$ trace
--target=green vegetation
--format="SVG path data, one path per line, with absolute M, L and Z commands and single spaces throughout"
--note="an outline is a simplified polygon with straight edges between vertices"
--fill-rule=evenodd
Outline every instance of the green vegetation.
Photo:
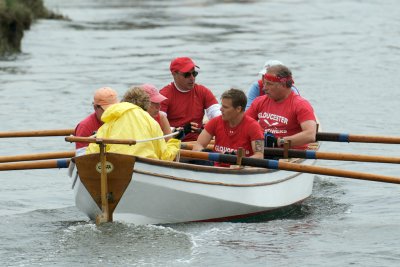
M 43 4 L 43 0 L 0 0 L 0 56 L 13 53 L 20 52 L 21 48 L 21 40 L 23 36 L 24 30 L 28 30 L 33 22 L 37 19 L 45 18 L 48 19 L 64 19 L 64 17 L 46 9 Z

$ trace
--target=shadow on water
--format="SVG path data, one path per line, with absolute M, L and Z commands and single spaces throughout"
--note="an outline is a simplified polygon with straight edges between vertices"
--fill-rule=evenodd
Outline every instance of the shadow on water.
M 322 219 L 328 216 L 335 216 L 343 214 L 349 209 L 349 204 L 342 203 L 339 201 L 345 193 L 345 191 L 338 184 L 328 181 L 323 178 L 316 176 L 314 181 L 314 185 L 313 192 L 312 196 L 303 203 L 303 212 L 309 217 L 311 217 L 317 220 Z
M 286 207 L 273 211 L 258 214 L 250 217 L 231 220 L 230 221 L 230 222 L 237 223 L 257 223 L 266 222 L 271 220 L 284 219 L 301 219 L 307 216 L 307 211 L 304 211 L 304 205 L 302 204 L 297 204 Z
M 328 216 L 333 216 L 343 214 L 348 210 L 349 206 L 348 204 L 337 202 L 341 195 L 345 194 L 337 184 L 324 180 L 317 176 L 315 177 L 313 193 L 311 197 L 300 203 L 286 207 L 270 212 L 258 214 L 254 216 L 232 220 L 229 222 L 240 223 L 260 223 L 275 220 L 297 220 L 308 219 L 317 220 L 322 219 Z

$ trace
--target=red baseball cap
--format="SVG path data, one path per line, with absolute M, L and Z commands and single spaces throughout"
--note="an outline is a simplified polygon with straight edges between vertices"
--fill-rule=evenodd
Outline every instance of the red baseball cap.
M 141 87 L 149 96 L 150 97 L 150 101 L 154 103 L 160 103 L 166 99 L 167 99 L 165 96 L 161 95 L 155 86 L 151 84 L 142 84 Z
M 194 62 L 191 58 L 187 57 L 178 57 L 171 61 L 170 67 L 170 71 L 173 72 L 179 71 L 180 72 L 184 72 L 182 73 L 188 72 L 195 67 L 199 68 Z

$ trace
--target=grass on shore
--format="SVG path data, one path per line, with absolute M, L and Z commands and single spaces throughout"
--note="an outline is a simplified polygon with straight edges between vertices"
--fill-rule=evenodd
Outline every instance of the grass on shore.
M 23 36 L 24 30 L 28 30 L 33 22 L 38 19 L 65 19 L 63 16 L 50 11 L 44 7 L 43 0 L 0 0 L 0 56 L 15 53 L 21 51 L 21 41 Z

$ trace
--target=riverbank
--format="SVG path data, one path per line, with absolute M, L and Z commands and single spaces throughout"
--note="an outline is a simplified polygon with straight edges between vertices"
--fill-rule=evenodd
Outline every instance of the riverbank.
M 38 19 L 64 19 L 64 17 L 51 11 L 44 7 L 43 0 L 0 0 L 0 56 L 20 52 L 21 50 L 21 41 L 25 30 L 29 30 L 32 23 Z

